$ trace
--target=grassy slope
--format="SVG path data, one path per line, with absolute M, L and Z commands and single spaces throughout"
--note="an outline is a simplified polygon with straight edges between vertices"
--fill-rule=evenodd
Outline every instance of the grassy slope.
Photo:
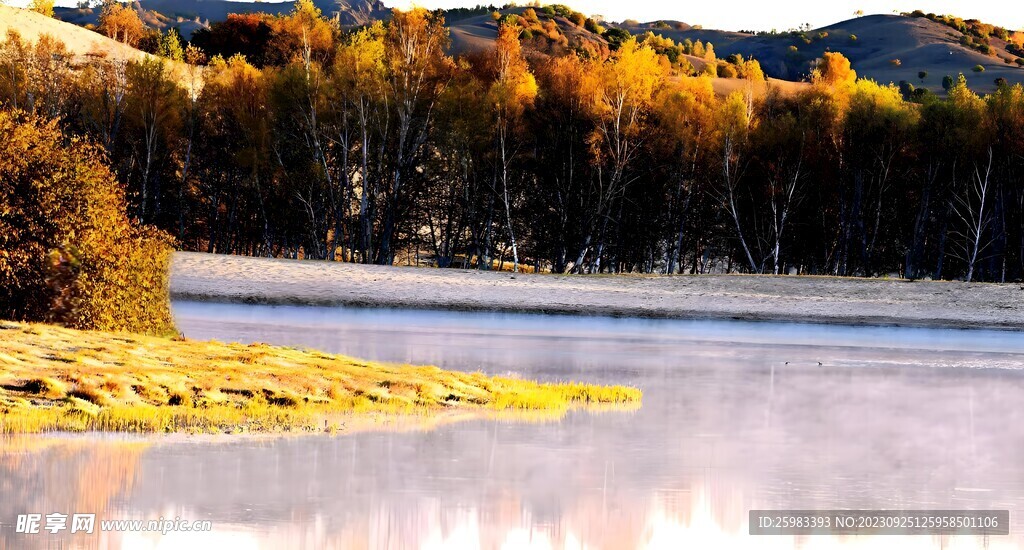
M 457 55 L 484 51 L 493 48 L 498 34 L 498 27 L 496 22 L 488 15 L 470 17 L 449 23 L 451 43 L 451 53 Z
M 83 64 L 97 58 L 114 60 L 137 61 L 155 56 L 109 38 L 104 35 L 70 23 L 47 17 L 29 10 L 0 5 L 0 41 L 6 40 L 8 30 L 16 30 L 26 42 L 35 43 L 42 35 L 48 35 L 57 39 L 64 43 L 74 62 Z M 189 87 L 189 66 L 183 63 L 164 59 L 171 74 L 184 87 Z
M 1024 68 L 1004 63 L 1004 59 L 1011 56 L 999 48 L 1001 42 L 993 39 L 998 55 L 988 56 L 960 45 L 960 33 L 942 24 L 925 19 L 890 15 L 871 15 L 850 20 L 807 32 L 808 37 L 816 37 L 820 31 L 828 33 L 826 38 L 806 44 L 796 38 L 785 36 L 754 36 L 731 32 L 693 29 L 683 30 L 650 28 L 650 24 L 631 27 L 631 31 L 641 33 L 649 30 L 681 41 L 685 39 L 711 41 L 720 57 L 736 53 L 757 58 L 770 76 L 795 80 L 809 72 L 810 63 L 827 51 L 838 51 L 847 56 L 860 76 L 870 78 L 882 83 L 908 81 L 919 87 L 926 87 L 938 93 L 943 93 L 941 85 L 943 76 L 964 73 L 968 78 L 972 88 L 982 92 L 989 92 L 995 89 L 994 79 L 1001 76 L 1011 83 L 1024 82 Z M 973 73 L 972 68 L 979 64 L 987 68 L 984 73 Z M 921 70 L 930 73 L 923 83 L 917 76 Z M 798 53 L 789 52 L 790 45 L 797 45 Z M 898 66 L 891 62 L 895 59 L 901 60 Z
M 68 50 L 81 57 L 96 56 L 123 59 L 140 59 L 149 55 L 141 51 L 79 26 L 61 21 L 27 10 L 0 5 L 0 40 L 4 40 L 9 30 L 17 30 L 26 41 L 35 42 L 43 35 L 47 34 L 64 42 Z
M 835 50 L 847 53 L 859 75 L 884 83 L 905 81 L 942 93 L 942 76 L 965 73 L 972 88 L 981 92 L 995 91 L 995 78 L 1001 77 L 1012 83 L 1024 82 L 1024 69 L 1014 64 L 1006 64 L 1000 56 L 988 56 L 959 44 L 961 33 L 942 24 L 925 19 L 888 15 L 876 15 L 843 22 L 823 29 L 841 40 L 853 33 L 859 39 L 844 47 L 840 45 L 830 46 Z M 980 64 L 987 70 L 982 73 L 973 73 L 972 68 Z M 923 83 L 918 78 L 918 72 L 923 70 L 929 73 Z M 899 67 L 892 63 L 893 59 L 900 59 Z M 1003 51 L 1002 57 L 1010 56 Z
M 450 31 L 451 43 L 450 53 L 457 55 L 477 53 L 493 48 L 498 34 L 498 22 L 494 21 L 490 13 L 449 21 L 448 26 Z M 557 16 L 551 18 L 558 26 L 560 30 L 569 40 L 571 44 L 587 42 L 606 45 L 607 41 L 602 37 L 583 28 L 578 27 L 563 17 Z M 522 16 L 528 7 L 511 7 L 499 10 L 503 16 L 514 14 Z M 547 21 L 548 17 L 538 11 L 541 21 Z
M 610 405 L 635 406 L 642 397 L 638 389 L 620 387 L 606 387 L 578 384 L 551 384 L 447 371 L 436 368 L 379 364 L 319 352 L 257 344 L 250 345 L 171 340 L 133 335 L 71 330 L 51 326 L 0 322 L 0 433 L 70 430 L 227 432 L 332 429 L 339 418 L 379 413 L 428 416 L 452 412 L 543 411 L 556 417 L 573 407 Z

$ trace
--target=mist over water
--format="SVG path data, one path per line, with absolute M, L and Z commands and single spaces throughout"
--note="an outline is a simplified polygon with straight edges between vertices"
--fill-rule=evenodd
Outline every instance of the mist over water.
M 695 322 L 179 303 L 175 307 L 178 325 L 189 338 L 305 346 L 377 360 L 435 364 L 445 368 L 545 379 L 636 385 L 645 391 L 642 409 L 627 413 L 571 413 L 556 423 L 519 423 L 476 420 L 445 425 L 432 431 L 273 438 L 170 438 L 52 437 L 5 441 L 0 448 L 0 545 L 16 548 L 44 547 L 49 535 L 14 535 L 6 524 L 19 513 L 90 506 L 103 518 L 176 516 L 213 521 L 214 533 L 103 539 L 108 547 L 147 547 L 178 542 L 187 547 L 443 548 L 822 547 L 1017 547 L 1024 538 L 850 537 L 748 537 L 746 521 L 749 509 L 1011 509 L 1011 534 L 1024 528 L 1017 516 L 1024 508 L 1024 335 L 1011 332 L 842 327 L 753 323 Z M 40 484 L 42 473 L 64 471 L 67 483 Z M 74 545 L 97 546 L 100 538 L 68 539 Z

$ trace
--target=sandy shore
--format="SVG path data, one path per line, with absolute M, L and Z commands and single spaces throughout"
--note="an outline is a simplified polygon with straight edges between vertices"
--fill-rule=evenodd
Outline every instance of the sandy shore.
M 516 275 L 472 270 L 393 267 L 212 255 L 197 253 L 179 253 L 174 256 L 171 281 L 172 296 L 177 300 L 213 301 L 242 303 L 464 310 L 692 319 L 727 319 L 845 324 L 1024 330 L 1024 286 L 1017 284 L 967 284 L 956 282 L 922 282 L 845 278 L 750 276 L 600 276 Z

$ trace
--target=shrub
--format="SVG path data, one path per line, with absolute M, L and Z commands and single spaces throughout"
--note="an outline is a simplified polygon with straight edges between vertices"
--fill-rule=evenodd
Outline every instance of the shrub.
M 173 330 L 168 293 L 168 272 L 170 257 L 170 239 L 165 234 L 133 222 L 127 217 L 125 196 L 97 148 L 79 139 L 66 139 L 55 124 L 16 113 L 0 112 L 0 213 L 0 317 L 18 320 L 54 322 L 75 328 L 167 334 Z
M 916 88 L 913 92 L 911 101 L 921 104 L 929 104 L 937 100 L 937 98 L 933 92 L 926 88 Z
M 984 72 L 985 70 L 985 66 L 979 64 L 975 66 L 971 69 L 975 72 Z
M 919 71 L 918 76 L 919 80 L 924 81 L 927 77 L 929 72 L 925 71 Z
M 623 29 L 615 28 L 609 28 L 601 35 L 609 42 L 609 48 L 613 51 L 617 51 L 623 43 L 629 40 L 631 36 L 629 32 Z
M 1024 58 L 1022 58 L 1018 57 L 1015 61 L 1016 64 L 1020 66 L 1024 66 Z
M 901 94 L 905 100 L 909 100 L 913 97 L 916 90 L 915 86 L 911 83 L 905 80 L 899 82 L 899 89 Z
M 737 78 L 738 72 L 735 66 L 727 63 L 725 64 L 718 65 L 717 70 L 717 76 L 721 78 Z

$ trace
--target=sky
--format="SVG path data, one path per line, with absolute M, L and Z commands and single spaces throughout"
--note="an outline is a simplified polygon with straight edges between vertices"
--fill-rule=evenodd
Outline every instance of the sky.
M 821 0 L 810 2 L 805 1 L 765 0 L 675 0 L 550 0 L 554 3 L 565 3 L 578 10 L 591 15 L 598 14 L 611 21 L 630 19 L 649 21 L 663 19 L 676 20 L 709 28 L 727 30 L 787 30 L 809 22 L 815 28 L 852 18 L 857 10 L 862 10 L 866 14 L 882 14 L 920 9 L 926 12 L 957 15 L 965 19 L 973 18 L 1015 30 L 1024 30 L 1024 9 L 1009 7 L 1016 2 L 1005 0 L 977 0 L 970 2 L 947 0 Z M 416 0 L 415 4 L 428 8 L 466 7 L 490 3 L 501 5 L 505 0 Z M 382 0 L 390 7 L 408 7 L 412 2 L 408 0 Z M 62 0 L 57 5 L 74 5 L 74 1 Z M 12 0 L 13 5 L 25 4 L 28 0 Z M 528 0 L 519 0 L 524 5 Z

